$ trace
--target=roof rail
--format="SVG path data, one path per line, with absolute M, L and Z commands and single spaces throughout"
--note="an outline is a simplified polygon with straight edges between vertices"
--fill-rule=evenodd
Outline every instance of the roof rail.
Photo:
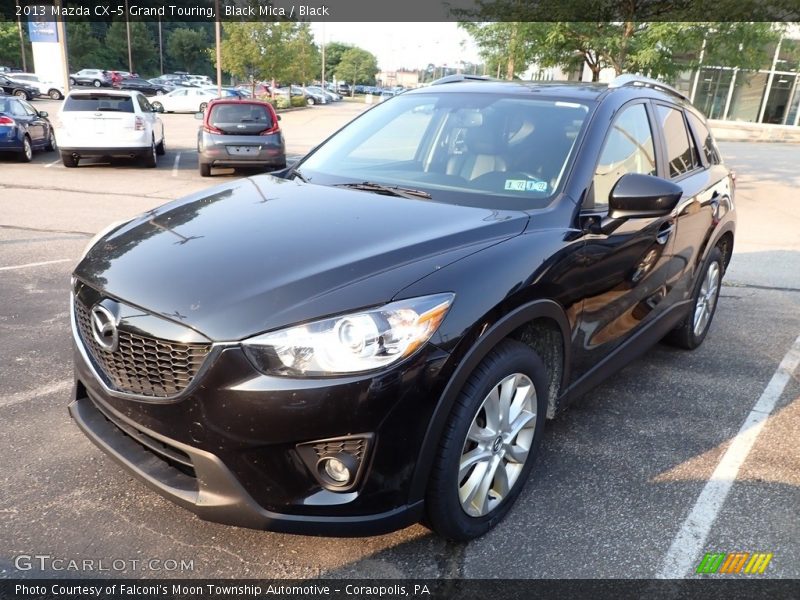
M 608 86 L 611 89 L 632 86 L 636 86 L 649 87 L 678 97 L 689 102 L 691 101 L 686 95 L 669 85 L 654 79 L 642 76 L 630 74 L 623 74 L 616 77 Z
M 482 76 L 465 74 L 455 74 L 442 77 L 433 81 L 430 85 L 437 85 L 468 81 L 492 81 L 493 79 L 486 76 Z

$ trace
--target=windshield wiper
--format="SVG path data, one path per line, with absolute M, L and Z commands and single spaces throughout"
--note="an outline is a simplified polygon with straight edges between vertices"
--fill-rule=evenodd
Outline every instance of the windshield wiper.
M 362 182 L 355 182 L 334 184 L 334 187 L 343 187 L 384 194 L 413 199 L 420 198 L 427 199 L 431 199 L 431 195 L 425 191 L 397 186 L 389 186 L 367 181 Z
M 308 183 L 308 180 L 301 174 L 299 170 L 295 169 L 291 170 L 289 175 L 293 178 L 297 178 L 298 179 L 304 183 Z

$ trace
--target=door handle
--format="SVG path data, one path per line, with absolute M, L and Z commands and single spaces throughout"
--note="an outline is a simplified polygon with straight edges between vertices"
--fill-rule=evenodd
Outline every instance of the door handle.
M 665 245 L 669 239 L 674 229 L 674 225 L 671 221 L 666 223 L 662 224 L 657 233 L 656 240 L 660 245 Z

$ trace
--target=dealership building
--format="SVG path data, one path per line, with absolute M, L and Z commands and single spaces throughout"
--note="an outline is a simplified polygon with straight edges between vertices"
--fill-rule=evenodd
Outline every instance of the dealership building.
M 778 42 L 770 45 L 765 62 L 757 71 L 745 71 L 735 68 L 701 64 L 697 70 L 683 72 L 672 84 L 687 96 L 710 119 L 757 123 L 764 123 L 800 126 L 800 27 L 794 26 L 787 30 Z M 591 81 L 591 72 L 585 66 L 583 73 L 566 74 L 558 69 L 530 69 L 522 79 L 546 80 L 571 79 Z M 606 69 L 600 73 L 600 82 L 609 82 L 615 78 L 614 69 Z

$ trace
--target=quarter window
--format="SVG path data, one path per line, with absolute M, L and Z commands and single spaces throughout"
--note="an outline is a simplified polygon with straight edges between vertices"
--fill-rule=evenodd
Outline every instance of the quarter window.
M 670 177 L 675 178 L 701 166 L 698 154 L 693 142 L 688 134 L 682 112 L 666 106 L 658 105 L 657 110 L 658 119 L 666 142 Z
M 713 138 L 707 126 L 702 121 L 702 120 L 692 113 L 687 112 L 688 117 L 691 125 L 701 142 L 703 150 L 709 164 L 721 164 L 720 156 Z
M 609 194 L 618 180 L 625 174 L 632 173 L 655 175 L 656 171 L 654 143 L 646 110 L 644 104 L 635 104 L 623 110 L 612 126 L 600 156 L 593 180 L 593 200 L 587 208 L 603 208 L 607 205 Z

